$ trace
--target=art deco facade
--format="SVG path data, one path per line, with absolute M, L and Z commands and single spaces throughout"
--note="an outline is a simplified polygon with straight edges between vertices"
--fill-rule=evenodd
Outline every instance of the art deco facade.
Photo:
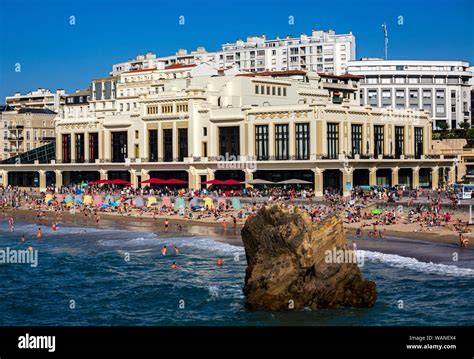
M 175 65 L 162 69 L 132 70 L 119 75 L 92 80 L 87 110 L 80 115 L 72 110 L 77 104 L 65 103 L 63 116 L 58 117 L 56 129 L 56 161 L 48 164 L 26 165 L 21 168 L 3 166 L 3 184 L 14 183 L 18 171 L 36 171 L 39 175 L 39 187 L 67 185 L 101 178 L 130 180 L 134 186 L 151 177 L 185 179 L 191 188 L 200 188 L 203 180 L 234 178 L 242 182 L 260 179 L 278 181 L 296 178 L 310 182 L 317 195 L 322 195 L 324 187 L 337 188 L 347 194 L 352 187 L 360 185 L 386 185 L 405 184 L 412 187 L 436 187 L 442 183 L 455 181 L 454 156 L 433 155 L 431 151 L 431 121 L 427 113 L 411 109 L 396 111 L 389 109 L 360 106 L 358 94 L 359 76 L 320 75 L 302 70 L 244 73 L 235 69 L 217 70 L 210 64 L 202 63 L 198 65 Z

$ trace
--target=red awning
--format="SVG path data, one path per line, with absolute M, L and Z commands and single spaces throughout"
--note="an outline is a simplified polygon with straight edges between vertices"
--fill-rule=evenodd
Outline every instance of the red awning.
M 119 185 L 124 185 L 129 186 L 132 184 L 128 181 L 123 180 L 119 179 L 115 179 L 117 180 L 112 180 L 111 179 L 110 184 Z
M 142 181 L 140 182 L 143 184 L 166 184 L 166 181 L 162 179 L 156 178 L 150 178 L 150 179 Z
M 187 181 L 176 179 L 170 179 L 169 180 L 165 180 L 163 181 L 167 184 L 187 184 Z

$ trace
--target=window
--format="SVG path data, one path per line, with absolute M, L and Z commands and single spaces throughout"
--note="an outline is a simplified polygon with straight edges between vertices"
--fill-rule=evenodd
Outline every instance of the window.
M 207 127 L 203 127 L 203 136 L 207 136 Z
M 443 78 L 435 78 L 435 84 L 443 84 L 445 83 L 445 79 Z
M 188 104 L 177 104 L 177 112 L 180 113 L 184 113 L 188 112 Z
M 445 91 L 443 90 L 436 90 L 436 98 L 439 99 L 444 99 L 445 97 Z
M 255 94 L 259 94 L 259 85 L 255 85 Z
M 184 161 L 184 158 L 188 156 L 188 129 L 186 128 L 181 128 L 179 129 L 178 130 L 178 160 L 180 161 Z
M 456 99 L 456 91 L 452 90 L 454 91 L 451 91 L 451 99 Z
M 327 126 L 327 144 L 328 158 L 333 159 L 337 158 L 339 151 L 339 138 L 338 133 L 339 127 L 338 123 L 328 123 Z
M 362 150 L 362 125 L 358 124 L 352 124 L 351 127 L 351 149 L 352 155 L 360 155 Z
M 389 99 L 391 98 L 391 91 L 389 90 L 383 90 L 382 93 L 382 98 Z
M 277 95 L 280 96 L 281 96 L 281 87 L 278 87 L 277 91 Z
M 417 127 L 415 127 L 415 137 L 414 135 L 415 143 L 415 157 L 417 158 L 421 158 L 421 155 L 423 155 L 423 128 Z
M 377 82 L 377 78 L 373 78 L 374 77 L 370 78 L 367 78 L 366 83 L 369 84 L 376 84 Z
M 423 90 L 423 98 L 425 98 L 430 99 L 431 97 L 431 90 Z
M 396 98 L 404 98 L 405 96 L 405 91 L 403 90 L 396 90 Z
M 274 97 L 276 93 L 276 89 L 275 86 L 272 86 L 272 94 Z
M 403 77 L 396 77 L 395 79 L 395 83 L 398 84 L 404 84 L 405 82 L 405 78 Z
M 395 157 L 399 159 L 401 155 L 404 155 L 404 127 L 399 126 L 395 126 Z
M 172 162 L 173 160 L 173 130 L 171 129 L 163 129 L 163 161 L 166 162 Z
M 417 99 L 418 97 L 418 90 L 410 90 L 409 93 L 410 98 L 413 99 Z
M 456 112 L 456 104 L 452 104 L 451 107 L 451 112 L 454 113 Z
M 285 86 L 283 89 L 283 96 L 287 96 L 287 90 Z
M 408 79 L 408 83 L 411 84 L 415 84 L 419 83 L 419 78 L 415 77 L 411 77 Z
M 309 160 L 310 142 L 310 130 L 309 123 L 297 123 L 296 126 L 296 158 L 299 160 Z
M 438 114 L 442 114 L 445 113 L 445 106 L 442 104 L 436 106 L 436 111 Z
M 391 82 L 391 78 L 383 77 L 385 78 L 381 78 L 381 83 L 384 84 L 390 84 Z
M 167 105 L 162 105 L 161 110 L 163 114 L 168 114 L 173 112 L 173 105 L 169 104 Z
M 288 143 L 288 125 L 286 124 L 278 124 L 280 125 L 275 125 L 275 144 L 276 148 L 275 152 L 277 161 L 278 160 L 286 160 L 289 158 Z
M 148 130 L 149 146 L 148 160 L 151 162 L 155 162 L 158 161 L 158 131 L 155 129 L 151 129 L 153 130 Z
M 376 99 L 377 97 L 377 91 L 375 90 L 369 90 L 368 93 L 368 98 L 371 99 Z
M 258 125 L 256 126 L 255 127 L 255 142 L 256 154 L 257 160 L 261 161 L 262 160 L 268 160 L 268 125 Z
M 384 154 L 384 126 L 380 125 L 374 125 L 374 157 L 377 157 Z

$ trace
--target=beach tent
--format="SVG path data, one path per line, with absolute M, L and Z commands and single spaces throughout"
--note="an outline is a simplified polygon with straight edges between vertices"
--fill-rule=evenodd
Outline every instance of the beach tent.
M 99 206 L 101 205 L 103 201 L 103 197 L 101 195 L 97 195 L 95 196 L 94 197 L 93 203 L 95 206 Z
M 83 201 L 85 205 L 92 205 L 93 203 L 93 197 L 90 195 L 86 195 L 83 197 Z
M 267 185 L 276 184 L 276 183 L 271 181 L 260 179 L 256 179 L 246 182 L 251 185 Z
M 232 206 L 235 210 L 239 210 L 241 209 L 241 205 L 240 200 L 241 199 L 233 197 L 231 200 L 232 204 Z
M 276 183 L 278 184 L 312 184 L 311 182 L 303 180 L 297 179 L 288 179 L 290 180 L 286 180 L 278 182 Z
M 79 194 L 75 196 L 74 199 L 74 204 L 82 204 L 83 200 L 83 196 L 80 194 Z
M 105 197 L 105 201 L 103 202 L 109 203 L 113 203 L 115 202 L 115 198 L 111 195 L 109 195 Z
M 193 197 L 191 201 L 190 200 L 190 205 L 191 207 L 195 207 L 198 206 L 198 197 Z
M 72 204 L 74 201 L 74 199 L 72 195 L 67 195 L 65 198 L 66 205 L 67 204 Z
M 207 209 L 212 209 L 214 208 L 214 204 L 212 198 L 208 197 L 207 197 L 205 198 L 204 199 L 204 207 Z
M 152 197 L 149 197 L 147 201 L 147 206 L 149 207 L 154 206 L 157 204 L 157 200 L 156 197 L 150 196 Z
M 171 208 L 172 206 L 172 205 L 171 201 L 169 197 L 163 197 L 162 201 L 162 205 L 168 208 Z
M 138 196 L 134 198 L 133 203 L 136 207 L 143 207 L 144 205 L 144 201 L 143 197 L 139 196 Z
M 64 201 L 64 196 L 59 194 L 58 193 L 55 197 L 57 203 L 60 203 Z
M 185 202 L 184 198 L 181 198 L 179 197 L 175 199 L 174 208 L 176 210 L 178 210 L 185 207 Z
M 223 209 L 221 210 L 226 210 L 227 208 L 227 204 L 225 199 L 223 198 L 219 198 L 218 203 L 218 207 L 221 208 Z
M 53 201 L 53 195 L 48 193 L 47 195 L 46 193 L 45 199 L 45 203 L 49 204 L 49 203 Z

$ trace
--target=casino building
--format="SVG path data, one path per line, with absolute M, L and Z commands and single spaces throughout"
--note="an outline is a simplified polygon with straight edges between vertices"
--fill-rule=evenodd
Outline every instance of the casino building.
M 412 109 L 396 109 L 361 106 L 359 99 L 359 83 L 361 76 L 327 74 L 301 70 L 262 72 L 241 72 L 235 67 L 219 71 L 205 61 L 199 64 L 173 65 L 159 69 L 132 70 L 118 75 L 93 80 L 89 91 L 69 95 L 60 114 L 56 119 L 55 160 L 20 164 L 0 164 L 3 185 L 14 184 L 19 172 L 27 171 L 37 177 L 39 190 L 51 185 L 59 186 L 100 179 L 126 179 L 136 188 L 140 182 L 151 177 L 186 179 L 189 188 L 200 188 L 202 182 L 212 179 L 233 179 L 250 182 L 256 179 L 274 181 L 297 179 L 308 181 L 319 197 L 326 188 L 340 189 L 346 196 L 355 185 L 401 185 L 430 188 L 456 180 L 455 155 L 433 154 L 431 143 L 432 124 L 428 113 Z M 82 95 L 82 100 L 68 99 Z

